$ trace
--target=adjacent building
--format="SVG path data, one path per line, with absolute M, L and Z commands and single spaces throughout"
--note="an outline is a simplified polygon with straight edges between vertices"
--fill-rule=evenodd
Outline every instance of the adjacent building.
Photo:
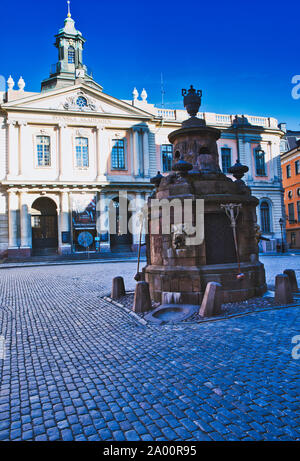
M 140 96 L 136 88 L 130 100 L 121 100 L 105 93 L 84 62 L 84 38 L 77 28 L 70 14 L 56 36 L 57 63 L 51 67 L 50 76 L 41 82 L 41 92 L 26 92 L 24 79 L 19 78 L 17 90 L 12 77 L 7 80 L 7 91 L 0 93 L 0 253 L 14 257 L 26 257 L 34 254 L 95 252 L 113 249 L 134 249 L 140 237 L 119 230 L 118 213 L 121 196 L 129 205 L 128 219 L 137 219 L 137 204 L 147 199 L 152 190 L 150 179 L 159 170 L 166 173 L 172 169 L 173 153 L 168 138 L 169 133 L 177 129 L 187 116 L 186 111 L 159 108 L 148 102 L 147 92 L 143 89 Z M 261 242 L 262 251 L 274 251 L 281 238 L 279 220 L 283 212 L 283 194 L 280 163 L 280 144 L 283 133 L 275 118 L 245 115 L 229 115 L 210 113 L 200 113 L 208 125 L 221 129 L 222 135 L 218 143 L 221 167 L 225 173 L 238 158 L 250 168 L 245 180 L 259 200 L 258 221 L 264 236 L 270 240 Z
M 284 196 L 286 216 L 286 225 L 287 243 L 290 248 L 300 248 L 300 142 L 296 138 L 295 147 L 285 152 L 281 156 L 282 172 L 284 192 Z

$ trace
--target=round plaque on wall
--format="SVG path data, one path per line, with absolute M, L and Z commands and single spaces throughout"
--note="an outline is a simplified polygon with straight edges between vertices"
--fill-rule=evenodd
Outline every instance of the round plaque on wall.
M 84 231 L 85 232 L 81 232 L 78 236 L 78 241 L 79 245 L 83 246 L 83 247 L 87 248 L 92 245 L 93 241 L 93 237 L 91 233 L 90 232 Z

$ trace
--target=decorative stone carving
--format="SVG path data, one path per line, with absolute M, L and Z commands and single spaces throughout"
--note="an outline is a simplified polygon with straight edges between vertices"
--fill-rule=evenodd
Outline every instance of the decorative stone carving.
M 9 90 L 12 90 L 15 84 L 15 83 L 11 75 L 10 76 L 7 81 L 7 85 Z
M 21 76 L 18 82 L 18 86 L 20 91 L 23 91 L 25 87 L 25 85 L 26 85 L 24 80 L 22 76 Z
M 63 107 L 65 110 L 84 111 L 93 111 L 95 112 L 101 110 L 97 106 L 95 101 L 84 93 L 82 92 L 78 92 L 74 97 L 74 95 L 67 97 L 64 103 L 63 102 Z M 86 105 L 79 105 L 78 102 L 78 98 L 84 98 L 86 101 Z

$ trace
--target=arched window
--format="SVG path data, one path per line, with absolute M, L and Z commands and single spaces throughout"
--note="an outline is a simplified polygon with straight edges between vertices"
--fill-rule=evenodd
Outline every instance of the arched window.
M 261 224 L 261 228 L 262 232 L 266 233 L 270 233 L 271 229 L 270 228 L 270 207 L 268 202 L 267 201 L 263 201 L 260 205 Z
M 75 62 L 75 50 L 73 46 L 70 46 L 68 49 L 68 63 L 70 64 L 74 64 Z
M 256 175 L 259 176 L 266 176 L 265 154 L 265 153 L 261 148 L 257 148 L 256 150 L 255 148 L 255 163 Z
M 77 137 L 76 140 L 76 166 L 79 168 L 85 168 L 89 166 L 89 155 L 88 142 L 88 138 L 81 137 Z

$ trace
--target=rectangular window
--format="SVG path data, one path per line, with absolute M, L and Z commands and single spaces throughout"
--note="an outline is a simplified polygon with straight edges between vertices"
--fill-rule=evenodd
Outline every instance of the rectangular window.
M 161 146 L 162 158 L 162 162 L 163 172 L 169 172 L 172 170 L 173 150 L 173 146 L 168 144 L 166 144 Z
M 297 215 L 298 221 L 300 224 L 300 201 L 297 201 Z
M 296 175 L 300 174 L 300 160 L 296 160 L 298 161 L 295 161 L 295 173 Z
M 231 166 L 231 149 L 229 148 L 221 148 L 221 152 L 222 170 L 224 174 L 228 173 L 228 171 Z
M 112 141 L 112 168 L 120 170 L 121 169 L 125 169 L 125 144 L 124 140 L 114 139 Z
M 296 244 L 296 234 L 295 232 L 291 232 L 291 246 L 295 246 Z
M 89 153 L 88 142 L 88 138 L 78 137 L 76 139 L 76 167 L 81 168 L 87 168 L 89 165 Z
M 36 139 L 37 145 L 37 165 L 40 167 L 45 167 L 50 166 L 51 162 L 50 155 L 50 137 L 48 136 L 37 136 L 37 141 Z
M 69 47 L 68 52 L 68 63 L 71 64 L 75 63 L 75 49 L 73 47 Z
M 289 205 L 288 203 L 288 216 L 289 222 L 290 224 L 294 223 L 295 219 L 294 210 L 294 203 L 290 203 Z
M 256 175 L 259 176 L 266 176 L 265 154 L 265 152 L 260 149 L 256 149 L 255 152 L 255 159 Z
M 287 165 L 286 168 L 286 174 L 287 178 L 290 178 L 291 176 L 291 165 Z

